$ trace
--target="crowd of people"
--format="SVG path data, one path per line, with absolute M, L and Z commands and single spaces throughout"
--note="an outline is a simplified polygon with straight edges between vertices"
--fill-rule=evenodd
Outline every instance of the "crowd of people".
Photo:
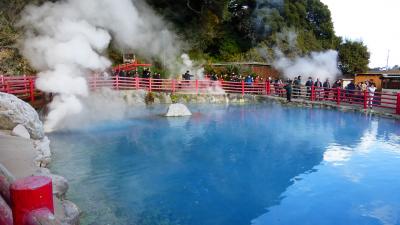
M 251 85 L 260 83 L 269 82 L 274 89 L 274 93 L 282 97 L 286 94 L 287 101 L 292 101 L 292 98 L 300 98 L 305 91 L 305 98 L 315 98 L 315 100 L 335 100 L 340 97 L 341 98 L 356 102 L 363 101 L 367 94 L 368 107 L 372 107 L 374 103 L 374 97 L 376 89 L 376 85 L 372 80 L 356 83 L 352 81 L 345 86 L 343 86 L 343 81 L 339 79 L 332 83 L 328 78 L 322 81 L 317 77 L 314 81 L 313 77 L 309 77 L 304 83 L 302 80 L 302 76 L 298 76 L 293 79 L 289 79 L 285 81 L 279 78 L 273 79 L 269 76 L 265 81 L 264 78 L 253 74 L 242 75 L 234 73 L 227 74 L 213 74 L 205 75 L 205 79 L 208 79 L 212 81 L 220 81 L 243 82 L 247 85 Z M 146 78 L 161 79 L 161 73 L 152 73 L 149 68 L 144 68 L 140 73 L 137 71 L 126 71 L 122 70 L 114 72 L 114 75 L 118 75 L 124 77 L 133 77 Z M 182 76 L 182 80 L 190 80 L 195 76 L 190 74 L 190 71 L 186 71 Z M 339 97 L 337 91 L 333 91 L 339 88 L 343 89 Z M 303 92 L 302 86 L 306 86 Z
M 365 100 L 364 98 L 367 98 L 367 105 L 372 108 L 372 106 L 374 103 L 374 97 L 376 89 L 376 84 L 371 80 L 369 80 L 355 84 L 355 81 L 350 81 L 350 83 L 343 87 L 343 81 L 340 79 L 337 80 L 331 85 L 329 78 L 322 82 L 318 78 L 314 81 L 312 77 L 309 77 L 304 86 L 306 87 L 306 98 L 314 98 L 317 100 L 337 100 L 337 98 L 343 98 L 351 102 L 361 102 Z M 293 80 L 289 79 L 284 83 L 278 79 L 274 82 L 275 91 L 277 91 L 279 95 L 283 95 L 283 92 L 286 92 L 286 97 L 288 102 L 292 102 L 292 95 L 296 98 L 301 97 L 302 87 L 302 83 L 301 76 L 297 76 Z M 340 88 L 345 91 L 339 94 L 336 90 Z
M 146 78 L 161 79 L 161 74 L 156 72 L 152 73 L 149 68 L 142 68 L 144 69 L 140 72 L 137 70 L 131 70 L 127 71 L 123 70 L 118 70 L 114 71 L 113 75 L 115 76 L 126 77 L 131 77 Z

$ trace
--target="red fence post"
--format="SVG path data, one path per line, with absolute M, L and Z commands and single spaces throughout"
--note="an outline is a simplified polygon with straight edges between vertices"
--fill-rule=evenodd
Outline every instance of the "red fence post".
M 196 96 L 197 94 L 198 96 L 199 90 L 199 86 L 198 79 L 195 80 Z
M 242 92 L 242 96 L 244 96 L 245 92 L 245 87 L 243 79 L 241 82 Z
M 119 75 L 116 75 L 115 77 L 116 85 L 116 89 L 119 90 Z
M 32 78 L 29 78 L 30 92 L 30 100 L 32 104 L 35 100 L 34 91 L 34 83 Z
M 94 76 L 94 80 L 93 89 L 96 90 L 97 88 L 97 75 Z
M 53 198 L 52 191 L 52 183 L 51 178 L 40 176 L 33 176 L 25 178 L 15 181 L 10 188 L 12 207 L 14 225 L 26 225 L 25 220 L 29 215 L 33 211 L 41 209 L 46 209 L 54 214 Z
M 396 114 L 400 115 L 400 93 L 397 93 L 397 99 L 396 110 Z
M 3 75 L 0 76 L 1 80 L 0 78 L 2 89 L 2 91 L 6 92 L 6 89 L 4 77 Z
M 311 95 L 310 100 L 313 101 L 315 100 L 315 87 L 313 84 L 311 87 Z
M 135 84 L 136 90 L 139 90 L 139 77 L 135 77 Z
M 367 92 L 368 91 L 364 90 L 363 97 L 363 103 L 364 109 L 367 109 L 367 104 L 368 100 L 367 96 Z
M 268 95 L 268 83 L 266 80 L 265 85 L 265 94 Z
M 149 91 L 152 92 L 152 78 L 149 78 Z
M 176 84 L 175 79 L 173 79 L 172 82 L 172 93 L 176 92 L 175 91 L 175 82 Z
M 341 105 L 340 104 L 341 93 L 340 88 L 337 88 L 337 105 Z

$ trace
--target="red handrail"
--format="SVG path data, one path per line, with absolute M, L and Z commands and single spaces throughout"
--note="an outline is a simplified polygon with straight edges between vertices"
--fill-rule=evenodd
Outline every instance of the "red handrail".
M 173 93 L 178 92 L 196 94 L 208 93 L 216 88 L 222 89 L 227 93 L 235 93 L 244 96 L 245 94 L 258 95 L 274 95 L 279 97 L 283 97 L 286 91 L 283 84 L 272 84 L 269 82 L 262 82 L 246 83 L 243 81 L 212 81 L 208 79 L 202 80 L 188 80 L 160 79 L 116 76 L 112 77 L 91 76 L 88 80 L 89 90 L 96 90 L 100 88 L 106 87 L 118 90 L 137 90 L 142 89 L 157 92 L 169 92 Z M 348 90 L 337 88 L 333 88 L 293 86 L 293 99 L 299 98 L 306 99 L 313 101 L 324 101 L 333 102 L 338 105 L 345 104 L 359 105 L 365 109 L 369 107 L 382 108 L 393 110 L 393 113 L 400 114 L 400 94 L 384 93 L 380 92 L 370 93 L 368 91 Z M 41 93 L 36 89 L 35 84 L 36 76 L 30 76 L 12 77 L 4 76 L 0 76 L 0 91 L 16 95 L 21 98 L 32 102 L 36 100 L 35 94 Z

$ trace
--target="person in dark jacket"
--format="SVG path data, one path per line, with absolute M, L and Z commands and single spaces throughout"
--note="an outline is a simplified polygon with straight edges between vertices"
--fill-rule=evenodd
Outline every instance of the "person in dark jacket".
M 324 83 L 323 82 L 324 94 L 324 99 L 328 99 L 329 98 L 329 94 L 331 87 L 331 85 L 329 81 L 329 79 L 328 77 Z
M 184 80 L 191 80 L 191 77 L 193 77 L 193 75 L 191 75 L 189 71 L 186 71 L 185 75 L 184 73 L 182 77 Z
M 302 86 L 301 80 L 301 76 L 298 76 L 294 83 L 295 94 L 299 99 L 301 95 L 301 84 Z
M 291 102 L 292 88 L 292 81 L 290 80 L 288 80 L 286 85 L 284 87 L 285 91 L 286 89 L 286 93 L 287 101 L 290 102 Z
M 354 97 L 356 93 L 355 94 L 356 89 L 356 85 L 355 85 L 354 81 L 351 81 L 346 87 L 346 96 L 350 103 L 352 103 Z
M 318 77 L 314 84 L 315 90 L 315 95 L 317 100 L 321 100 L 322 98 L 322 83 L 319 79 Z
M 309 77 L 309 78 L 305 85 L 307 88 L 307 97 L 311 98 L 311 91 L 313 84 L 313 82 L 312 77 Z

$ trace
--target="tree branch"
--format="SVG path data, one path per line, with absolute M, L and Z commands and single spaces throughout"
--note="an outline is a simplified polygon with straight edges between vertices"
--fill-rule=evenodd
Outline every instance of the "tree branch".
M 198 11 L 194 9 L 190 6 L 190 0 L 187 0 L 187 7 L 194 12 L 198 14 L 201 14 L 201 11 Z

